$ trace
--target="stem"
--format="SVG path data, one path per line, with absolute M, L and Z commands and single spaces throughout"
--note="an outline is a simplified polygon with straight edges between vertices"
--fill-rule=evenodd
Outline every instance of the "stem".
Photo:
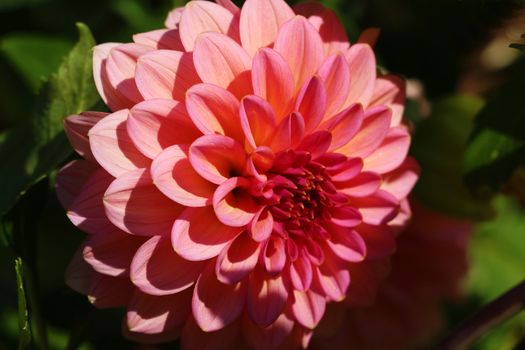
M 515 315 L 525 307 L 525 280 L 496 299 L 485 306 L 464 322 L 440 343 L 437 349 L 444 350 L 460 350 L 467 349 L 473 342 L 492 328 Z

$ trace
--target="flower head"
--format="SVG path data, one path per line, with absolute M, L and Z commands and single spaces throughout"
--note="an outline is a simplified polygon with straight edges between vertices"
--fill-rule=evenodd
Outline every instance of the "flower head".
M 101 44 L 94 49 L 94 76 L 99 92 L 113 114 L 89 112 L 67 118 L 66 131 L 76 151 L 86 159 L 69 164 L 60 172 L 58 192 L 72 222 L 90 235 L 69 271 L 68 283 L 89 296 L 96 306 L 127 306 L 127 335 L 143 341 L 163 341 L 176 338 L 182 333 L 182 345 L 187 348 L 198 348 L 218 338 L 226 348 L 243 337 L 251 348 L 304 347 L 324 313 L 326 302 L 344 300 L 350 281 L 349 265 L 357 266 L 366 256 L 379 257 L 390 255 L 394 248 L 394 236 L 389 227 L 417 178 L 417 164 L 406 156 L 411 138 L 401 122 L 404 98 L 404 81 L 392 75 L 377 77 L 374 54 L 368 43 L 349 44 L 343 28 L 332 11 L 315 4 L 302 5 L 293 10 L 283 0 L 247 0 L 241 10 L 227 0 L 193 1 L 169 14 L 165 29 L 135 35 L 133 44 Z

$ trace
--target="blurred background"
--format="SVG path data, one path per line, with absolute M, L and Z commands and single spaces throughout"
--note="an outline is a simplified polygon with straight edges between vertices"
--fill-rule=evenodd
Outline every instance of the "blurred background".
M 525 31 L 525 5 L 523 1 L 503 0 L 446 0 L 432 1 L 410 0 L 324 0 L 324 4 L 336 11 L 344 23 L 351 41 L 355 41 L 361 30 L 370 27 L 381 27 L 381 35 L 375 49 L 381 69 L 402 74 L 410 81 L 406 115 L 415 133 L 412 153 L 422 165 L 423 173 L 415 192 L 416 198 L 423 203 L 449 215 L 474 221 L 476 225 L 469 251 L 470 271 L 464 283 L 464 298 L 445 306 L 448 331 L 468 315 L 525 278 L 525 63 L 521 36 Z M 79 38 L 75 22 L 86 23 L 98 43 L 131 41 L 131 34 L 161 28 L 168 10 L 184 4 L 184 0 L 0 0 L 0 216 L 0 349 L 16 349 L 19 345 L 29 343 L 27 329 L 30 321 L 34 339 L 32 347 L 41 348 L 47 341 L 50 349 L 132 349 L 134 345 L 122 339 L 120 332 L 122 311 L 95 310 L 84 297 L 70 290 L 64 283 L 64 269 L 85 235 L 69 223 L 53 192 L 55 168 L 71 156 L 70 148 L 54 151 L 54 142 L 64 135 L 47 128 L 46 119 L 58 115 L 61 107 L 49 103 L 49 96 L 57 93 L 55 73 Z M 525 315 L 520 314 L 487 334 L 472 348 L 480 350 L 525 349 Z M 54 156 L 51 166 L 41 166 L 48 152 Z M 104 110 L 100 101 L 95 110 Z M 42 131 L 52 136 L 46 139 Z M 32 316 L 29 322 L 25 311 Z

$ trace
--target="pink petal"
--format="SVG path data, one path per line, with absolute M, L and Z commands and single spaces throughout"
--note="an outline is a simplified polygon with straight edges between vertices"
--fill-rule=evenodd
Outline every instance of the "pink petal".
M 228 36 L 217 33 L 204 33 L 199 36 L 194 49 L 194 59 L 195 67 L 199 75 L 203 82 L 213 84 L 225 88 L 240 98 L 245 95 L 251 93 L 251 83 L 250 79 L 251 59 L 244 49 Z
M 305 137 L 301 142 L 297 148 L 297 150 L 307 151 L 311 154 L 313 159 L 314 159 L 325 154 L 328 150 L 332 141 L 332 135 L 327 131 L 323 130 L 319 130 Z
M 197 281 L 193 294 L 192 305 L 193 315 L 197 323 L 202 330 L 206 332 L 213 332 L 224 328 L 233 322 L 241 313 L 243 309 L 245 301 L 247 288 L 246 283 L 240 282 L 232 285 L 219 282 L 216 277 L 213 265 L 210 263 L 207 269 L 206 268 Z
M 260 208 L 260 206 L 256 204 L 248 190 L 250 183 L 246 178 L 234 177 L 225 181 L 217 187 L 213 197 L 213 206 L 216 216 L 223 224 L 234 227 L 243 227 L 250 223 Z
M 352 179 L 359 174 L 360 174 L 363 166 L 363 161 L 359 158 L 350 158 L 337 166 L 328 168 L 328 172 L 331 176 L 331 180 L 335 183 L 348 181 Z
M 283 269 L 286 263 L 287 257 L 285 245 L 284 240 L 278 236 L 272 235 L 265 245 L 263 251 L 263 259 L 266 271 L 271 275 L 276 275 L 280 273 Z
M 372 196 L 361 198 L 352 198 L 352 205 L 358 208 L 363 218 L 363 222 L 372 225 L 379 225 L 387 223 L 395 217 L 399 209 L 399 201 L 389 193 L 382 190 L 379 190 Z
M 360 224 L 362 220 L 360 213 L 354 208 L 349 206 L 343 207 L 333 207 L 329 209 L 331 219 L 330 221 L 341 227 L 347 227 L 351 228 L 356 226 Z
M 240 10 L 234 2 L 230 0 L 215 0 L 216 3 L 225 8 L 233 14 L 233 15 L 238 17 L 239 13 L 240 15 Z
M 183 331 L 181 338 L 181 349 L 186 350 L 225 350 L 236 349 L 238 346 L 240 336 L 241 337 L 239 325 L 239 322 L 235 322 L 217 331 L 211 332 L 204 332 L 196 323 L 192 317 L 188 319 Z
M 88 294 L 87 293 L 88 299 L 96 308 L 112 308 L 123 307 L 128 304 L 133 288 L 127 277 L 112 277 L 95 273 L 91 282 Z
M 370 106 L 375 106 L 386 105 L 392 109 L 392 118 L 391 125 L 396 126 L 400 124 L 403 116 L 406 93 L 406 81 L 398 76 L 389 74 L 381 76 L 376 80 L 373 95 L 370 102 Z
M 130 101 L 117 90 L 117 88 L 110 83 L 107 70 L 107 59 L 112 48 L 123 45 L 119 43 L 105 43 L 94 47 L 93 52 L 93 77 L 99 94 L 110 110 L 115 111 L 133 106 L 133 101 Z
M 269 237 L 272 232 L 274 223 L 273 217 L 271 213 L 263 208 L 262 207 L 255 216 L 250 224 L 248 228 L 248 232 L 254 241 L 259 242 L 264 242 Z
M 145 157 L 134 145 L 127 131 L 126 123 L 129 112 L 128 110 L 122 110 L 109 115 L 101 120 L 94 126 L 90 130 L 88 134 L 91 150 L 94 157 L 101 166 L 112 175 L 117 177 L 129 171 L 149 166 L 151 160 Z
M 176 202 L 185 206 L 196 207 L 200 207 L 210 205 L 212 201 L 212 197 L 215 190 L 216 186 L 205 180 L 194 170 L 188 158 L 188 146 L 174 145 L 166 149 L 156 157 L 151 166 L 151 174 L 154 183 L 160 191 L 169 198 Z
M 295 110 L 299 112 L 303 116 L 305 124 L 305 128 L 307 132 L 315 129 L 321 121 L 325 113 L 327 105 L 327 93 L 322 81 L 318 76 L 313 76 L 305 82 L 298 94 L 295 104 Z
M 305 16 L 316 29 L 319 33 L 323 41 L 325 54 L 328 55 L 340 52 L 345 52 L 350 46 L 345 29 L 339 20 L 336 14 L 331 10 L 326 8 L 320 4 L 311 2 L 309 3 L 302 3 L 294 6 L 294 9 L 297 14 Z
M 246 139 L 254 149 L 262 145 L 267 145 L 273 136 L 276 126 L 276 118 L 271 105 L 259 96 L 249 95 L 242 99 L 240 107 L 240 122 Z
M 364 114 L 361 104 L 355 104 L 345 109 L 333 117 L 324 122 L 320 127 L 320 129 L 325 129 L 331 132 L 332 136 L 332 143 L 329 150 L 337 150 L 347 144 L 356 134 L 362 125 Z
M 367 247 L 362 237 L 355 231 L 351 229 L 331 224 L 326 226 L 326 228 L 329 232 L 331 236 L 327 243 L 331 250 L 340 258 L 346 261 L 355 263 L 363 261 L 367 255 Z
M 342 301 L 346 296 L 346 292 L 350 284 L 350 274 L 345 264 L 335 257 L 328 255 L 324 263 L 319 267 L 315 269 L 315 282 L 318 286 L 331 301 Z
M 234 21 L 234 17 L 232 13 L 226 9 L 214 3 L 206 1 L 189 1 L 186 5 L 179 24 L 180 36 L 183 44 L 187 52 L 193 51 L 196 40 L 199 34 L 206 32 L 213 32 L 227 34 L 235 38 L 238 38 L 238 22 Z
M 382 179 L 378 174 L 371 172 L 361 172 L 360 174 L 354 177 L 350 180 L 345 182 L 337 183 L 336 187 L 338 188 L 338 191 L 352 197 L 366 197 L 375 193 L 379 188 L 381 184 Z
M 376 107 L 365 112 L 364 120 L 359 130 L 353 138 L 345 145 L 337 150 L 340 153 L 353 157 L 361 157 L 363 158 L 369 155 L 379 147 L 388 133 L 390 128 L 391 116 L 391 110 L 383 107 Z
M 293 10 L 282 0 L 247 0 L 243 5 L 240 17 L 240 36 L 242 45 L 251 56 L 255 54 L 259 48 L 265 47 L 271 45 L 274 41 L 279 30 L 285 22 L 293 18 L 294 14 Z
M 67 216 L 75 226 L 88 233 L 95 234 L 103 234 L 109 230 L 114 230 L 113 226 L 109 221 L 106 216 L 103 203 L 103 195 L 108 187 L 114 179 L 111 175 L 107 173 L 104 169 L 100 168 L 93 172 L 85 182 L 76 196 L 74 200 L 67 208 Z
M 291 309 L 295 319 L 303 326 L 310 329 L 314 329 L 318 324 L 324 313 L 326 305 L 325 298 L 311 291 L 303 292 L 294 290 L 294 300 L 291 306 Z
M 353 44 L 345 54 L 348 63 L 350 68 L 350 75 L 351 81 L 350 92 L 347 97 L 345 105 L 347 106 L 353 103 L 360 103 L 364 106 L 368 105 L 373 95 L 376 77 L 376 61 L 373 51 L 369 45 L 365 44 Z
M 67 117 L 64 121 L 64 129 L 69 140 L 72 146 L 78 154 L 88 160 L 95 162 L 95 160 L 92 154 L 89 143 L 88 134 L 89 130 L 100 120 L 108 115 L 108 113 L 98 112 L 85 112 L 78 115 L 72 115 Z
M 93 269 L 83 258 L 82 250 L 83 246 L 81 246 L 75 253 L 68 265 L 65 272 L 65 283 L 72 289 L 77 292 L 85 295 L 89 294 L 89 290 L 93 279 L 97 273 Z
M 186 106 L 189 114 L 196 127 L 204 134 L 220 134 L 228 136 L 240 141 L 244 140 L 243 134 L 239 121 L 239 101 L 230 92 L 212 84 L 199 84 L 192 87 L 186 94 Z
M 410 145 L 411 137 L 407 130 L 403 127 L 394 127 L 389 130 L 381 145 L 371 154 L 364 159 L 364 170 L 369 170 L 381 174 L 394 170 L 406 159 Z
M 271 143 L 271 149 L 276 153 L 293 147 L 300 143 L 304 135 L 305 131 L 305 123 L 303 117 L 299 113 L 295 112 L 283 119 L 277 127 Z
M 255 267 L 259 258 L 260 248 L 260 243 L 254 241 L 246 234 L 241 234 L 226 248 L 222 251 L 217 260 L 215 269 L 218 280 L 227 284 L 234 284 L 245 278 Z
M 252 322 L 249 318 L 242 321 L 245 340 L 250 347 L 256 350 L 279 349 L 285 339 L 292 331 L 295 322 L 289 318 L 286 314 L 282 313 L 272 324 L 265 328 L 262 328 Z
M 133 294 L 127 309 L 126 322 L 129 331 L 149 335 L 163 335 L 162 339 L 157 340 L 167 341 L 176 338 L 189 315 L 191 310 L 190 308 L 191 292 L 190 290 L 172 295 L 164 296 L 152 296 L 137 290 Z
M 96 165 L 88 161 L 82 160 L 73 160 L 60 169 L 56 177 L 56 191 L 58 199 L 62 206 L 66 209 L 68 209 L 79 193 L 82 187 L 87 180 L 93 173 L 97 169 Z
M 367 28 L 360 34 L 358 39 L 358 43 L 362 43 L 367 44 L 371 47 L 373 48 L 377 42 L 378 39 L 380 34 L 380 28 L 372 27 L 368 28 Z
M 184 104 L 173 100 L 157 99 L 152 99 L 140 103 L 136 105 L 130 110 L 127 122 L 127 129 L 129 136 L 137 148 L 147 157 L 153 159 L 166 148 L 172 145 L 181 144 L 189 144 L 202 134 L 196 128 L 187 113 Z
M 247 310 L 251 321 L 260 327 L 266 327 L 273 323 L 283 312 L 288 300 L 288 292 L 281 276 L 269 277 L 263 270 L 257 270 L 250 275 L 247 296 Z
M 312 282 L 313 272 L 313 268 L 312 264 L 306 256 L 302 255 L 290 264 L 289 273 L 291 282 L 294 289 L 301 291 L 309 290 Z
M 314 75 L 320 66 L 324 57 L 322 40 L 313 26 L 303 17 L 297 16 L 284 24 L 277 35 L 274 46 L 275 51 L 281 54 L 292 70 L 296 88 L 299 89 L 307 79 Z
M 157 98 L 174 99 L 180 101 L 184 101 L 186 91 L 192 86 L 201 82 L 193 63 L 192 54 L 169 50 L 156 50 L 140 57 L 138 60 L 135 72 L 135 78 L 136 84 L 143 98 L 147 100 Z
M 184 51 L 184 49 L 179 33 L 178 29 L 162 29 L 158 30 L 155 30 L 143 33 L 133 34 L 133 41 L 138 44 L 146 46 L 159 50 L 169 50 Z
M 83 254 L 84 260 L 92 266 L 94 270 L 102 274 L 110 276 L 118 276 L 126 274 L 131 260 L 136 251 L 144 241 L 140 238 L 136 237 L 131 237 L 127 234 L 115 228 L 113 231 L 109 231 L 103 234 L 90 236 L 84 243 Z
M 199 138 L 190 146 L 189 153 L 189 160 L 194 169 L 198 173 L 204 178 L 215 184 L 220 184 L 232 177 L 239 175 L 243 172 L 246 159 L 246 155 L 244 150 L 240 144 L 233 139 L 222 135 L 206 135 Z
M 327 108 L 325 114 L 326 117 L 330 117 L 339 111 L 344 104 L 349 93 L 351 79 L 349 66 L 344 57 L 340 54 L 336 54 L 328 57 L 319 69 L 318 74 L 322 81 L 326 90 L 327 98 Z
M 252 73 L 252 81 L 254 93 L 270 103 L 274 111 L 279 122 L 285 115 L 289 113 L 293 96 L 295 92 L 295 87 L 292 72 L 287 63 L 282 56 L 272 49 L 265 48 L 258 51 L 253 60 Z
M 106 67 L 107 77 L 112 87 L 128 101 L 132 104 L 134 104 L 143 100 L 142 96 L 137 88 L 134 78 L 135 74 L 135 70 L 139 57 L 153 50 L 152 48 L 134 43 L 127 44 L 123 44 L 112 48 L 106 62 Z M 125 107 L 129 108 L 129 104 Z
M 185 209 L 175 222 L 172 232 L 172 243 L 175 251 L 182 257 L 191 261 L 203 261 L 215 257 L 236 237 L 241 233 L 242 229 L 223 225 L 216 217 L 212 207 L 203 207 L 201 208 L 189 208 Z
M 183 259 L 175 253 L 171 244 L 169 237 L 163 236 L 154 236 L 144 243 L 136 253 L 131 263 L 130 272 L 130 279 L 141 291 L 150 295 L 169 295 L 178 293 L 191 287 L 202 271 L 205 266 L 203 262 L 191 262 Z
M 128 233 L 143 236 L 148 236 L 168 234 L 171 230 L 172 226 L 183 207 L 163 195 L 155 186 L 147 169 L 137 169 L 137 170 L 129 172 L 119 177 L 111 183 L 104 195 L 104 204 L 108 219 L 116 226 Z
M 166 28 L 175 29 L 177 29 L 181 20 L 182 16 L 183 13 L 185 8 L 183 7 L 177 7 L 168 13 L 168 15 L 164 23 Z
M 393 195 L 400 200 L 407 197 L 410 192 L 411 192 L 419 177 L 420 169 L 417 163 L 413 158 L 409 157 L 396 169 L 388 173 L 383 175 L 383 183 L 381 188 Z

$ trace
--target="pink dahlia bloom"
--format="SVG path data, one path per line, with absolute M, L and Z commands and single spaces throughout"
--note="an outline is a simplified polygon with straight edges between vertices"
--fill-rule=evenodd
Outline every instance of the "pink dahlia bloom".
M 381 283 L 376 297 L 367 304 L 359 305 L 347 302 L 346 306 L 335 304 L 329 310 L 315 335 L 312 347 L 317 350 L 347 348 L 349 343 L 358 350 L 381 350 L 385 349 L 400 350 L 425 348 L 440 330 L 443 323 L 442 307 L 445 302 L 455 300 L 461 296 L 461 282 L 467 271 L 467 248 L 472 228 L 471 222 L 455 219 L 419 206 L 415 206 L 413 220 L 400 236 L 396 252 L 391 259 L 369 263 L 370 267 L 383 271 L 387 278 Z
M 88 112 L 68 117 L 65 126 L 72 145 L 84 159 L 75 161 L 63 168 L 58 177 L 58 194 L 72 222 L 90 235 L 68 270 L 68 283 L 99 307 L 127 307 L 125 334 L 142 342 L 162 342 L 181 337 L 182 348 L 235 347 L 239 341 L 254 349 L 305 347 L 328 302 L 344 300 L 351 279 L 350 263 L 356 271 L 365 257 L 382 258 L 394 251 L 395 239 L 389 225 L 401 209 L 417 178 L 417 164 L 407 156 L 411 136 L 401 124 L 404 99 L 404 82 L 394 75 L 377 76 L 373 51 L 367 43 L 350 44 L 334 13 L 316 4 L 302 5 L 293 10 L 282 0 L 247 0 L 241 10 L 227 0 L 193 1 L 169 14 L 165 29 L 134 35 L 134 43 L 98 45 L 94 54 L 94 76 L 100 94 L 113 113 Z M 362 41 L 373 42 L 374 32 L 367 32 Z

